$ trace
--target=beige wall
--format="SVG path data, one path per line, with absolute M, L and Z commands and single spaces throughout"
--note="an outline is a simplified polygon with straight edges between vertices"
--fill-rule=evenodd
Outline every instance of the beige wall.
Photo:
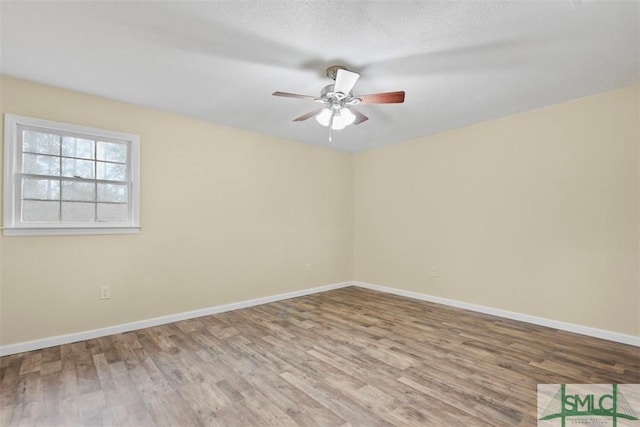
M 354 156 L 355 276 L 356 280 L 628 334 L 640 335 L 639 220 L 639 89 L 635 87 L 611 92 L 407 142 L 359 153 Z M 433 267 L 437 268 L 437 277 L 430 276 Z
M 624 89 L 441 134 L 351 155 L 255 134 L 109 100 L 4 77 L 0 82 L 0 108 L 3 113 L 19 114 L 141 135 L 141 234 L 117 236 L 0 237 L 0 345 L 65 334 L 353 279 L 627 334 L 640 335 L 640 210 L 639 88 Z M 98 288 L 110 284 L 113 296 L 109 301 L 98 300 Z M 304 272 L 307 261 L 312 263 L 312 273 Z
M 2 345 L 91 329 L 350 280 L 352 273 L 352 184 L 351 155 L 264 136 L 105 99 L 4 77 L 0 82 L 1 112 L 23 115 L 137 134 L 141 136 L 141 233 L 136 235 L 43 237 L 0 237 L 0 341 Z M 99 286 L 112 286 L 112 299 L 99 301 Z M 312 263 L 312 272 L 305 272 L 306 262 Z

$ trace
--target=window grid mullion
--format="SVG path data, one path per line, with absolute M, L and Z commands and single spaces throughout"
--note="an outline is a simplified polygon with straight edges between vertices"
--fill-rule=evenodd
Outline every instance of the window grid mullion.
M 123 165 L 127 165 L 127 162 L 121 162 L 110 160 L 99 160 L 81 157 L 57 155 L 46 153 L 42 153 L 26 151 L 22 151 L 23 154 L 28 154 L 47 157 L 61 157 L 64 159 L 82 160 L 87 161 L 97 161 L 102 163 L 113 164 Z
M 70 177 L 51 175 L 42 175 L 34 174 L 22 173 L 18 174 L 21 178 L 34 179 L 62 180 L 63 181 L 86 182 L 102 184 L 117 184 L 124 185 L 128 184 L 128 181 L 107 180 L 103 180 L 87 178 L 80 178 Z

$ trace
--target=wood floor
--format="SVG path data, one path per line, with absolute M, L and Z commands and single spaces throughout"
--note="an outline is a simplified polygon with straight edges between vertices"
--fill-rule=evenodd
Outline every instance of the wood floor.
M 640 352 L 634 347 L 354 287 L 337 290 L 181 322 L 0 358 L 0 426 L 97 426 L 106 425 L 151 426 L 260 426 L 265 425 L 302 426 L 536 426 L 536 384 L 541 383 L 640 383 Z

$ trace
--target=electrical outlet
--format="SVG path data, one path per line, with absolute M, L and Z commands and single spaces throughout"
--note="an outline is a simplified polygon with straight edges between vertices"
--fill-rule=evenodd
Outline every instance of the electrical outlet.
M 436 267 L 432 267 L 431 272 L 431 276 L 433 277 L 437 277 L 437 269 Z
M 312 267 L 311 263 L 307 263 L 306 266 L 306 272 L 310 272 L 312 271 Z
M 103 286 L 101 287 L 100 288 L 100 299 L 102 300 L 111 298 L 111 291 L 110 286 Z

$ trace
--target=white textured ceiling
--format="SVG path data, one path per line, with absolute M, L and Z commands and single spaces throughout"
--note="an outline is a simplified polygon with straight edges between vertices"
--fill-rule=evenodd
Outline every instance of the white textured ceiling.
M 638 83 L 639 79 L 639 1 L 598 0 L 516 1 L 356 1 L 334 0 L 297 1 L 247 0 L 198 2 L 176 1 L 138 2 L 105 1 L 0 1 L 0 73 L 176 113 L 296 141 L 354 151 L 427 135 L 503 116 Z M 362 74 L 353 94 L 406 90 L 406 103 L 397 105 L 369 105 L 358 107 L 371 120 L 335 133 L 333 143 L 328 143 L 327 130 L 312 120 L 292 123 L 292 119 L 317 107 L 312 101 L 272 97 L 274 90 L 318 96 L 321 88 L 331 82 L 324 74 L 327 65 L 340 64 Z

